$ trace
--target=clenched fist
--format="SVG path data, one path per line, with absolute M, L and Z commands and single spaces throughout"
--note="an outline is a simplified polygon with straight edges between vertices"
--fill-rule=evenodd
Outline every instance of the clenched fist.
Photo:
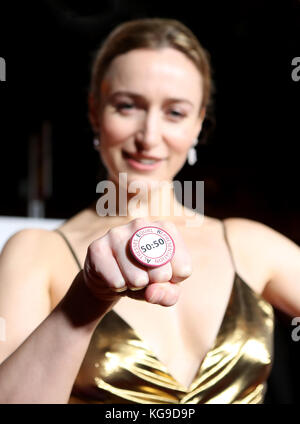
M 136 299 L 167 306 L 173 306 L 178 301 L 180 288 L 178 284 L 190 276 L 192 272 L 192 263 L 191 258 L 183 239 L 174 223 L 167 221 L 159 221 L 149 222 L 142 218 L 137 218 L 127 224 L 115 227 L 110 230 L 103 236 L 95 240 L 89 245 L 85 260 L 83 273 L 85 282 L 89 289 L 97 298 L 105 300 L 113 300 L 117 297 L 127 296 Z M 155 268 L 149 268 L 136 261 L 130 252 L 129 241 L 134 232 L 145 226 L 152 226 L 161 228 L 169 233 L 175 242 L 175 253 L 170 262 Z

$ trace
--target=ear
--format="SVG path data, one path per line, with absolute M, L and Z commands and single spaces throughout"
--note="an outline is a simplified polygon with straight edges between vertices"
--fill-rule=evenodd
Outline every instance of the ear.
M 98 112 L 98 110 L 95 99 L 92 93 L 89 93 L 88 98 L 88 115 L 90 123 L 94 133 L 98 133 L 99 131 Z

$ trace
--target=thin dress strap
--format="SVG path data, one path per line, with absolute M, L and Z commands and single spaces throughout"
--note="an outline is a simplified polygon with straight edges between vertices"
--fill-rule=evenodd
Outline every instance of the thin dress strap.
M 74 251 L 69 241 L 66 237 L 59 229 L 57 229 L 53 230 L 60 234 L 65 241 L 71 252 L 79 268 L 80 271 L 82 268 L 77 256 Z
M 232 250 L 229 243 L 227 235 L 226 227 L 224 222 L 225 221 L 221 220 L 223 228 L 223 233 L 225 241 L 226 244 L 228 249 L 232 264 L 235 272 L 236 272 L 236 268 L 235 263 L 233 256 Z

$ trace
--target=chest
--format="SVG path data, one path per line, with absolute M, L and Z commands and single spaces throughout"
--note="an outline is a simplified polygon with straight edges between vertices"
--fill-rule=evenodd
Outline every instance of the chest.
M 138 336 L 148 347 L 174 378 L 185 387 L 189 387 L 207 353 L 213 346 L 224 317 L 232 289 L 234 272 L 228 253 L 222 244 L 212 244 L 206 243 L 206 249 L 199 249 L 199 243 L 191 239 L 187 243 L 192 258 L 193 268 L 193 274 L 181 284 L 181 292 L 178 302 L 170 307 L 164 307 L 123 296 L 118 303 L 114 306 L 113 311 L 131 328 L 136 332 Z M 64 267 L 59 267 L 63 272 L 58 278 L 53 295 L 58 302 L 67 290 L 66 284 L 62 286 L 62 281 L 72 281 L 78 271 L 73 257 L 66 262 L 66 255 L 60 254 L 64 259 Z M 77 252 L 80 262 L 84 263 L 84 255 L 85 249 L 77 245 Z
M 234 272 L 228 263 L 219 264 L 219 269 L 208 264 L 202 269 L 198 261 L 199 267 L 196 268 L 191 277 L 183 282 L 179 299 L 175 305 L 165 308 L 159 305 L 151 304 L 124 297 L 115 305 L 113 309 L 123 321 L 135 331 L 139 337 L 150 349 L 159 361 L 165 365 L 169 373 L 180 383 L 185 387 L 189 387 L 208 351 L 213 347 L 225 314 L 232 291 L 234 276 Z

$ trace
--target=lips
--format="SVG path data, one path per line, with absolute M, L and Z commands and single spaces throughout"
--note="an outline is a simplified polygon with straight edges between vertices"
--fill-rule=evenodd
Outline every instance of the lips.
M 128 152 L 123 151 L 123 157 L 126 161 L 129 166 L 136 170 L 145 171 L 149 171 L 158 168 L 165 159 L 163 158 L 159 158 L 151 156 L 133 154 L 129 154 Z
M 151 156 L 135 154 L 131 154 L 125 151 L 123 151 L 123 156 L 126 158 L 131 158 L 137 160 L 153 160 L 157 161 L 159 160 L 163 160 L 166 158 L 162 158 Z

